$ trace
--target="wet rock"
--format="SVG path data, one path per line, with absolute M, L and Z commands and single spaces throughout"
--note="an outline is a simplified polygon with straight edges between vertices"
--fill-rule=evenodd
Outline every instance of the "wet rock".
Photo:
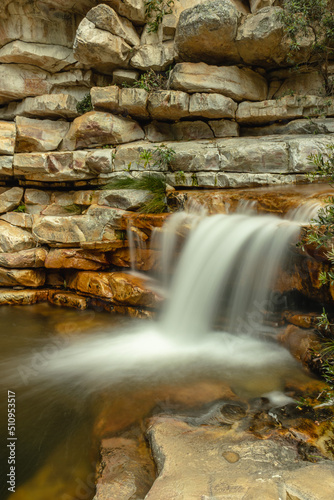
M 67 291 L 49 290 L 48 296 L 48 300 L 51 304 L 56 305 L 62 307 L 68 307 L 83 310 L 87 309 L 89 304 L 89 299 L 85 297 L 80 296 L 75 293 L 69 292 Z
M 195 93 L 190 96 L 189 107 L 189 114 L 192 116 L 198 116 L 212 119 L 225 118 L 235 118 L 235 113 L 238 107 L 236 103 L 230 98 L 223 95 L 214 93 L 210 94 L 200 93 Z
M 39 268 L 44 267 L 46 258 L 48 254 L 48 250 L 44 248 L 30 248 L 32 249 L 22 250 L 17 252 L 11 253 L 0 253 L 0 266 L 6 268 L 12 269 L 13 268 Z
M 223 427 L 192 427 L 175 419 L 159 417 L 152 418 L 147 432 L 159 475 L 147 496 L 147 500 L 162 498 L 166 500 L 174 500 L 186 498 L 211 498 L 228 497 L 238 500 L 245 498 L 263 498 L 276 500 L 288 491 L 293 477 L 304 477 L 309 473 L 313 475 L 319 470 L 333 487 L 333 465 L 325 460 L 318 464 L 303 462 L 298 456 L 296 447 L 285 441 L 284 446 L 279 442 L 269 439 L 264 440 L 258 439 L 240 430 L 236 433 Z M 306 498 L 318 498 L 317 493 L 314 497 L 314 486 L 307 482 L 302 490 Z M 183 486 L 175 488 L 175 484 Z M 186 467 L 179 466 L 186 463 Z M 324 500 L 327 496 L 321 496 Z
M 293 325 L 289 325 L 283 334 L 279 336 L 279 341 L 290 351 L 294 358 L 301 362 L 306 368 L 311 368 L 313 363 L 314 351 L 320 349 L 320 340 L 318 335 L 312 330 L 305 330 Z
M 103 439 L 101 446 L 101 462 L 98 470 L 99 476 L 96 486 L 96 494 L 93 500 L 104 500 L 107 498 L 114 498 L 118 500 L 128 500 L 131 498 L 144 498 L 151 486 L 155 478 L 155 468 L 149 452 L 144 442 L 138 440 L 121 437 Z
M 206 2 L 185 10 L 181 13 L 177 27 L 175 41 L 176 48 L 180 56 L 184 60 L 189 60 L 197 62 L 202 61 L 212 64 L 229 63 L 236 63 L 240 61 L 238 50 L 234 41 L 237 34 L 238 25 L 241 18 L 241 13 L 232 3 L 227 0 L 218 0 L 214 1 Z
M 45 268 L 58 269 L 70 269 L 93 270 L 104 269 L 102 268 L 108 267 L 108 262 L 104 253 L 96 252 L 91 252 L 80 249 L 74 249 L 51 249 L 46 258 L 45 263 Z
M 131 52 L 131 46 L 122 38 L 113 34 L 106 30 L 97 28 L 97 26 L 85 17 L 81 22 L 77 30 L 73 47 L 74 55 L 78 61 L 85 65 L 88 65 L 103 73 L 112 74 L 113 70 L 118 67 L 127 67 Z
M 302 313 L 294 312 L 285 312 L 284 317 L 288 323 L 290 323 L 298 327 L 307 329 L 316 327 L 317 324 L 319 320 L 319 313 L 310 313 L 300 312 Z
M 171 75 L 170 86 L 172 89 L 192 93 L 198 92 L 217 93 L 229 97 L 238 102 L 243 100 L 260 101 L 266 99 L 268 90 L 267 81 L 259 74 L 248 68 L 241 69 L 236 66 L 231 66 L 221 67 L 208 65 L 204 63 L 178 63 L 173 70 Z
M 167 91 L 158 91 L 150 95 L 148 102 L 148 110 L 152 119 L 163 120 L 168 120 L 175 121 L 185 117 L 189 116 L 189 97 L 187 93 L 183 92 L 166 90 Z
M 9 43 L 0 49 L 0 63 L 17 64 L 27 64 L 41 68 L 52 73 L 59 72 L 72 66 L 77 62 L 73 55 L 73 51 L 69 48 L 63 46 L 51 44 L 29 43 L 20 40 L 16 40 Z
M 0 219 L 0 252 L 8 253 L 12 252 L 16 252 L 32 248 L 36 246 L 36 241 L 31 233 L 23 229 L 14 226 Z
M 167 42 L 155 44 L 155 45 L 150 44 L 142 45 L 138 48 L 134 56 L 132 57 L 130 62 L 131 66 L 142 71 L 147 71 L 152 68 L 155 71 L 165 71 L 174 61 L 175 56 L 174 45 L 174 41 L 167 41 Z
M 48 298 L 48 290 L 32 290 L 34 289 L 20 290 L 6 289 L 0 288 L 0 305 L 29 305 L 34 304 L 40 302 L 46 302 Z
M 12 210 L 16 209 L 19 205 L 22 199 L 24 191 L 23 189 L 18 187 L 14 187 L 14 188 L 3 190 L 5 191 L 0 190 L 0 213 L 10 212 Z
M 21 269 L 13 269 L 9 270 L 5 268 L 0 268 L 0 286 L 3 287 L 15 286 L 32 287 L 39 287 L 44 285 L 45 281 L 45 273 L 43 270 Z
M 69 123 L 63 121 L 40 120 L 17 116 L 16 121 L 17 133 L 16 152 L 42 152 L 51 151 L 56 150 L 69 130 Z
M 110 263 L 116 266 L 120 267 L 129 268 L 134 264 L 136 270 L 142 271 L 157 270 L 161 270 L 160 260 L 161 256 L 160 252 L 156 252 L 152 250 L 145 248 L 141 249 L 141 248 L 136 249 L 134 253 L 134 257 L 132 256 L 129 248 L 120 248 L 115 250 L 114 250 L 108 258 Z
M 16 128 L 15 123 L 0 122 L 0 155 L 9 155 L 14 154 L 15 145 L 16 137 Z
M 106 113 L 95 111 L 91 111 L 74 120 L 63 142 L 62 149 L 69 150 L 91 147 L 96 147 L 111 144 L 117 144 L 126 143 L 138 140 L 143 139 L 144 133 L 138 123 L 130 119 Z
M 147 288 L 147 283 L 140 278 L 129 275 L 125 273 L 109 272 L 92 272 L 84 271 L 82 272 L 76 272 L 69 280 L 68 284 L 69 288 L 74 289 L 80 292 L 107 300 L 115 304 L 123 305 L 147 307 L 156 307 L 161 300 L 156 294 Z

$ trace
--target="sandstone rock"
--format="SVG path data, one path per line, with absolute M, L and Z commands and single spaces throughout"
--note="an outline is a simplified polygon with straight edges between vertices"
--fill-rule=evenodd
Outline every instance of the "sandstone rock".
M 293 120 L 285 124 L 276 123 L 276 124 L 259 127 L 243 127 L 241 130 L 241 136 L 252 136 L 275 135 L 292 135 L 315 134 L 327 134 L 334 133 L 334 126 L 333 119 L 311 118 L 307 119 Z
M 76 62 L 71 49 L 60 45 L 52 45 L 37 43 L 27 43 L 20 40 L 16 40 L 9 43 L 0 49 L 0 63 L 17 64 L 27 64 L 32 65 L 53 73 L 64 70 Z
M 0 266 L 6 268 L 39 268 L 44 267 L 45 260 L 49 252 L 44 248 L 30 248 L 32 249 L 22 250 L 17 252 L 11 253 L 0 253 Z
M 184 60 L 190 60 L 196 62 L 204 61 L 211 64 L 232 63 L 238 63 L 240 59 L 237 48 L 234 41 L 237 34 L 237 30 L 241 15 L 237 8 L 227 0 L 216 0 L 196 5 L 192 8 L 183 11 L 180 16 L 175 39 L 176 48 L 180 56 Z
M 0 154 L 0 176 L 7 177 L 12 177 L 13 175 L 13 156 L 1 156 Z
M 196 116 L 208 118 L 212 119 L 225 118 L 235 118 L 235 114 L 238 106 L 233 100 L 220 94 L 215 94 L 195 93 L 190 96 L 189 107 L 189 114 L 192 116 Z
M 238 137 L 239 135 L 239 125 L 235 122 L 227 120 L 213 120 L 208 122 L 216 138 L 229 137 Z
M 322 75 L 316 71 L 307 72 L 300 70 L 299 72 L 283 71 L 273 71 L 270 76 L 274 79 L 270 83 L 269 95 L 271 99 L 283 97 L 290 94 L 304 96 L 312 95 L 319 96 L 323 95 L 324 89 L 324 80 Z M 279 79 L 280 75 L 284 76 Z
M 314 96 L 305 96 L 301 97 L 295 96 L 286 96 L 276 100 L 270 100 L 254 103 L 248 101 L 239 104 L 235 119 L 240 123 L 244 123 L 253 125 L 256 124 L 268 123 L 281 120 L 301 118 L 304 116 L 318 116 L 323 113 L 332 116 L 334 108 L 330 103 L 323 98 Z
M 89 304 L 89 299 L 85 297 L 80 296 L 75 293 L 70 292 L 66 291 L 50 290 L 49 291 L 47 299 L 51 304 L 62 307 L 69 307 L 77 309 L 84 310 L 88 308 Z
M 326 158 L 328 153 L 328 148 L 333 142 L 332 135 L 320 137 L 314 136 L 312 138 L 307 136 L 289 140 L 290 158 L 290 167 L 292 172 L 306 172 L 314 170 L 314 166 L 309 159 L 309 155 L 320 153 Z
M 144 127 L 145 132 L 147 140 L 151 142 L 157 142 L 174 141 L 174 136 L 172 130 L 172 124 L 164 122 L 153 121 Z
M 270 7 L 280 3 L 281 0 L 250 0 L 250 8 L 252 13 L 255 13 L 261 9 L 265 8 L 266 7 Z
M 219 151 L 215 143 L 208 142 L 204 142 L 197 141 L 193 143 L 179 142 L 172 145 L 176 153 L 176 154 L 172 160 L 170 166 L 171 170 L 175 171 L 194 172 L 202 170 L 205 171 L 209 170 L 212 171 L 219 171 L 220 167 L 220 158 Z
M 138 123 L 128 118 L 121 117 L 106 113 L 95 111 L 91 111 L 75 119 L 70 128 L 68 133 L 63 142 L 62 148 L 71 150 L 90 147 L 102 146 L 108 144 L 118 144 L 130 142 L 142 139 L 144 137 L 144 133 Z
M 134 70 L 118 69 L 113 72 L 113 77 L 112 84 L 115 85 L 121 85 L 125 83 L 126 84 L 131 86 L 132 85 L 139 79 L 139 72 Z
M 116 234 L 114 229 L 119 229 L 119 222 L 123 214 L 122 210 L 105 207 L 91 206 L 84 215 L 76 215 L 65 217 L 48 216 L 35 220 L 33 227 L 33 233 L 37 240 L 50 246 L 71 247 L 78 247 L 87 243 L 104 242 L 112 248 L 123 246 L 123 243 Z
M 99 297 L 109 301 L 115 304 L 123 305 L 147 307 L 156 307 L 160 301 L 158 295 L 147 288 L 147 283 L 142 279 L 125 273 L 109 272 L 93 272 L 83 271 L 81 272 L 76 272 L 69 280 L 68 284 L 69 288 L 74 289 L 80 292 Z
M 97 204 L 102 205 L 106 205 L 110 207 L 117 208 L 125 210 L 135 211 L 139 209 L 147 202 L 153 197 L 152 193 L 144 190 L 124 189 L 119 190 L 115 189 L 110 190 L 106 190 L 99 193 L 97 200 Z
M 130 268 L 133 264 L 136 270 L 143 271 L 147 271 L 154 270 L 161 271 L 161 266 L 160 262 L 161 256 L 160 252 L 152 250 L 146 249 L 138 249 L 134 252 L 134 256 L 129 254 L 131 253 L 129 248 L 119 248 L 112 252 L 109 258 L 110 263 L 116 266 L 126 268 Z
M 2 288 L 0 291 L 0 305 L 29 305 L 34 304 L 40 302 L 46 302 L 48 298 L 48 290 L 36 290 L 31 289 L 21 290 L 6 289 Z
M 118 147 L 116 153 L 114 163 L 114 168 L 115 172 L 136 170 L 145 171 L 146 168 L 142 159 L 141 154 L 145 151 L 149 151 L 153 156 L 156 151 L 155 145 L 142 141 L 131 144 L 125 144 Z M 151 163 L 150 171 L 157 171 L 162 172 L 168 170 L 168 167 L 165 162 L 156 162 L 155 158 Z
M 34 180 L 46 182 L 75 181 L 73 180 L 89 179 L 97 176 L 90 171 L 85 162 L 87 154 L 85 151 L 78 151 L 76 152 L 64 152 L 42 153 L 20 153 L 15 155 L 13 164 L 15 176 L 29 180 Z
M 15 269 L 9 270 L 4 268 L 0 268 L 0 287 L 16 286 L 20 286 L 35 287 L 43 286 L 45 281 L 45 273 L 43 270 L 21 269 Z
M 131 47 L 126 43 L 124 39 L 114 35 L 107 31 L 98 28 L 85 17 L 78 27 L 73 47 L 74 55 L 79 62 L 94 68 L 103 73 L 112 74 L 113 70 L 118 67 L 127 67 L 129 58 L 131 53 Z
M 121 111 L 119 104 L 119 87 L 114 85 L 107 87 L 93 87 L 90 92 L 91 96 L 92 104 L 95 109 L 101 109 L 109 111 L 113 113 L 120 113 Z
M 206 139 L 210 139 L 214 137 L 211 129 L 208 124 L 202 121 L 184 121 L 172 124 L 172 132 L 176 141 L 188 141 Z
M 18 207 L 22 199 L 24 190 L 22 188 L 18 187 L 13 187 L 15 188 L 8 189 L 1 193 L 1 190 L 0 193 L 0 213 L 11 212 L 9 211 L 13 210 Z
M 161 24 L 160 24 L 158 29 L 159 33 L 159 37 L 162 41 L 173 40 L 175 37 L 176 30 L 177 24 L 177 17 L 173 13 L 171 14 L 166 14 L 163 18 Z
M 9 101 L 22 99 L 28 96 L 33 96 L 46 94 L 50 91 L 50 86 L 47 80 L 49 73 L 34 66 L 10 64 L 0 64 L 0 105 Z
M 16 146 L 16 152 L 42 152 L 51 151 L 57 149 L 59 145 L 65 136 L 69 129 L 70 124 L 64 121 L 40 120 L 18 116 L 16 119 L 17 139 Z
M 98 29 L 106 31 L 123 39 L 131 46 L 135 46 L 140 44 L 140 40 L 138 35 L 132 24 L 128 19 L 119 17 L 117 13 L 110 7 L 104 4 L 100 4 L 92 9 L 86 14 L 86 18 L 98 28 Z
M 236 39 L 236 46 L 243 61 L 247 64 L 256 65 L 264 67 L 274 67 L 286 62 L 287 55 L 289 51 L 289 43 L 283 43 L 283 26 L 280 17 L 282 10 L 280 7 L 275 7 L 271 8 L 266 8 L 262 10 L 255 15 L 248 15 L 240 27 Z
M 145 22 L 146 17 L 145 12 L 145 6 L 143 0 L 106 0 L 105 4 L 106 3 L 110 5 L 118 12 L 118 14 L 127 18 L 135 24 L 143 25 Z
M 102 269 L 109 266 L 105 254 L 98 252 L 91 252 L 80 249 L 72 249 L 51 249 L 46 258 L 45 263 L 45 268 L 58 269 L 70 269 L 93 270 Z
M 25 189 L 24 201 L 26 205 L 45 205 L 45 206 L 51 203 L 51 196 L 50 192 L 34 189 Z
M 72 96 L 65 94 L 54 94 L 52 95 L 49 94 L 35 97 L 29 97 L 18 103 L 14 102 L 9 104 L 5 109 L 3 107 L 0 111 L 0 117 L 8 119 L 13 119 L 17 116 L 25 116 L 31 118 L 62 118 L 71 119 L 77 117 L 78 113 L 76 107 L 78 101 Z
M 145 89 L 135 88 L 121 88 L 119 95 L 119 104 L 121 109 L 126 111 L 129 115 L 138 118 L 144 118 L 148 117 L 147 106 L 149 93 Z
M 148 103 L 148 111 L 153 119 L 168 120 L 176 121 L 189 115 L 189 97 L 187 93 L 183 92 L 166 90 L 167 91 L 158 91 L 151 94 Z
M 14 153 L 16 136 L 16 128 L 15 123 L 0 122 L 0 155 L 10 155 Z
M 18 227 L 13 226 L 7 222 L 0 220 L 0 253 L 6 253 L 15 252 L 32 248 L 36 246 L 36 241 L 31 233 L 22 229 Z
M 9 223 L 14 226 L 20 227 L 24 229 L 31 229 L 32 227 L 32 217 L 31 215 L 27 213 L 13 212 L 9 212 L 4 214 L 0 217 L 0 219 L 5 221 Z
M 174 61 L 175 55 L 174 48 L 174 44 L 171 40 L 166 42 L 153 45 L 150 44 L 142 45 L 138 48 L 135 54 L 131 59 L 130 63 L 133 67 L 138 69 L 142 71 L 147 71 L 152 68 L 155 71 L 165 71 Z
M 132 439 L 120 437 L 103 439 L 101 446 L 101 453 L 100 476 L 97 482 L 95 500 L 103 500 L 107 498 L 117 498 L 117 500 L 126 500 L 132 497 L 144 498 L 155 479 L 155 469 L 154 464 L 145 443 Z
M 114 150 L 109 148 L 103 149 L 98 149 L 90 151 L 87 155 L 86 160 L 86 164 L 89 170 L 97 175 L 104 174 L 110 174 L 113 170 L 113 162 Z
M 86 94 L 92 85 L 93 87 L 93 75 L 91 70 L 83 70 L 75 69 L 77 70 L 66 71 L 50 75 L 48 79 L 48 83 L 50 84 L 50 93 L 69 93 L 71 89 L 76 92 L 78 88 L 86 87 L 85 92 Z M 64 88 L 66 88 L 66 92 L 62 92 Z
M 302 461 L 298 456 L 296 448 L 285 440 L 283 444 L 272 439 L 257 439 L 239 430 L 238 434 L 223 427 L 205 426 L 195 427 L 168 416 L 159 416 L 150 420 L 148 434 L 154 459 L 157 466 L 159 475 L 146 497 L 147 500 L 162 498 L 166 500 L 180 500 L 186 498 L 229 498 L 237 500 L 263 498 L 274 500 L 282 497 L 282 492 L 288 491 L 292 493 L 291 498 L 319 498 L 311 480 L 303 484 L 301 480 L 311 473 L 313 481 L 318 472 L 332 488 L 333 480 L 332 476 L 333 466 L 331 462 L 323 460 L 317 464 Z M 290 485 L 296 473 L 296 479 L 294 490 Z M 320 495 L 324 500 L 329 493 L 330 489 L 325 489 L 325 495 Z M 180 463 L 187 463 L 187 467 L 180 467 Z M 175 484 L 182 485 L 182 488 L 175 489 Z M 257 477 L 260 470 L 261 478 Z M 290 471 L 293 463 L 294 470 Z M 298 493 L 302 491 L 303 497 Z
M 242 69 L 235 66 L 224 67 L 210 66 L 204 63 L 178 63 L 175 67 L 171 75 L 170 85 L 172 89 L 185 91 L 191 93 L 200 92 L 219 93 L 238 101 L 246 100 L 257 101 L 266 99 L 268 90 L 267 82 L 264 77 L 248 68 Z
M 279 336 L 279 340 L 290 352 L 295 359 L 300 362 L 306 367 L 309 367 L 312 357 L 312 353 L 320 348 L 320 340 L 318 335 L 312 330 L 306 330 L 298 327 L 294 325 L 290 325 L 285 329 L 284 333 Z

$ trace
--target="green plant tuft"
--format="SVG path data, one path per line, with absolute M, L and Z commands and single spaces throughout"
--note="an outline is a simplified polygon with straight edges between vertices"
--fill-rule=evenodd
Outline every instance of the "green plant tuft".
M 26 205 L 23 203 L 22 203 L 14 210 L 13 211 L 13 212 L 24 213 L 26 213 Z
M 162 22 L 164 16 L 167 15 L 172 14 L 175 1 L 173 0 L 145 0 L 145 11 L 146 15 L 150 20 L 148 24 L 148 32 L 154 32 L 152 33 L 158 32 L 159 26 Z
M 83 114 L 85 113 L 93 110 L 92 102 L 91 101 L 91 97 L 89 93 L 85 95 L 82 100 L 77 103 L 76 108 L 78 113 Z
M 75 204 L 71 204 L 71 205 L 64 206 L 64 209 L 68 212 L 73 215 L 81 215 L 82 211 L 82 207 L 79 205 Z

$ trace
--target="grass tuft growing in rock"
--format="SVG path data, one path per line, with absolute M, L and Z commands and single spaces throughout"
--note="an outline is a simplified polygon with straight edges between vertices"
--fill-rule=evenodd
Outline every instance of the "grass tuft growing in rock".
M 127 177 L 121 177 L 113 180 L 101 188 L 104 189 L 128 189 L 143 190 L 151 192 L 153 194 L 152 198 L 143 205 L 139 211 L 141 213 L 161 213 L 166 211 L 166 184 L 165 180 L 155 175 L 147 174 L 139 178 Z

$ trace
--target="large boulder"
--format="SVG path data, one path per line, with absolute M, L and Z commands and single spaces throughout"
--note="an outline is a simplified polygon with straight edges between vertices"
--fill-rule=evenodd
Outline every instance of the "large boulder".
M 139 140 L 144 137 L 144 133 L 138 123 L 128 118 L 117 116 L 107 113 L 95 111 L 91 111 L 75 119 L 72 124 L 62 144 L 62 149 L 67 150 L 73 150 L 82 148 L 103 146 L 109 144 L 120 144 Z
M 179 21 L 176 32 L 175 45 L 180 57 L 185 60 L 189 60 L 197 62 L 203 61 L 211 64 L 236 63 L 240 61 L 240 57 L 235 42 L 238 26 L 241 16 L 240 11 L 231 3 L 227 0 L 217 0 L 199 4 L 182 12 Z
M 122 38 L 102 29 L 97 28 L 95 24 L 90 21 L 85 17 L 80 24 L 77 31 L 73 47 L 75 56 L 79 62 L 94 68 L 103 73 L 110 74 L 118 67 L 127 67 L 131 52 L 131 46 Z
M 249 100 L 254 101 L 264 100 L 267 98 L 268 86 L 266 79 L 258 73 L 248 68 L 241 69 L 236 66 L 219 67 L 217 66 L 210 66 L 204 63 L 179 63 L 175 67 L 171 75 L 170 85 L 172 89 L 185 91 L 191 93 L 200 92 L 215 93 L 222 94 L 237 101 Z

